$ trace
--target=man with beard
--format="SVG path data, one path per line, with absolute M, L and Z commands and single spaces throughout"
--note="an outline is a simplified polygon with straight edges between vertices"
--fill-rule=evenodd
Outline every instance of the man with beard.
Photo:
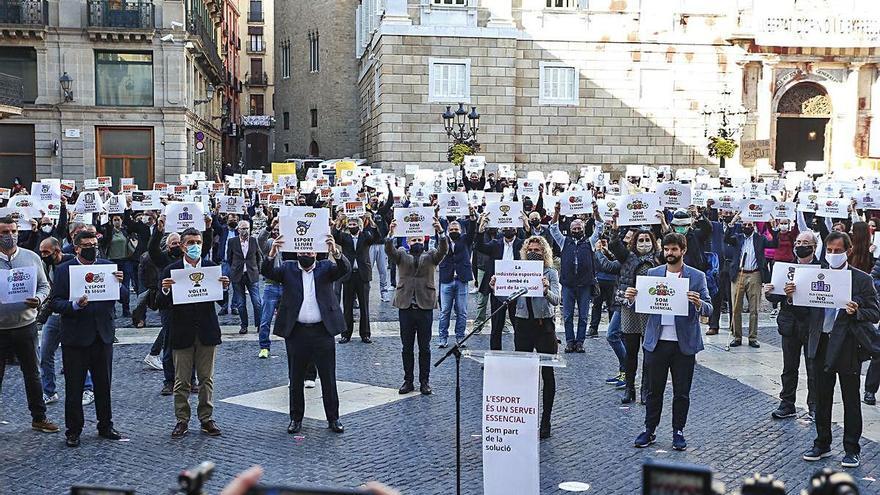
M 655 431 L 660 421 L 667 378 L 671 371 L 673 388 L 672 417 L 673 437 L 672 444 L 673 450 L 686 450 L 687 444 L 683 432 L 687 419 L 690 401 L 690 393 L 695 365 L 695 356 L 703 347 L 700 316 L 708 316 L 712 311 L 705 275 L 700 271 L 683 263 L 683 258 L 688 248 L 686 237 L 678 233 L 670 233 L 663 238 L 662 247 L 666 264 L 650 269 L 646 276 L 685 278 L 689 281 L 688 300 L 688 315 L 680 316 L 650 314 L 645 328 L 644 353 L 644 364 L 649 382 L 647 394 L 645 418 L 645 430 L 635 439 L 634 446 L 638 448 L 647 447 L 656 441 Z M 623 293 L 629 304 L 633 306 L 638 291 L 632 286 Z

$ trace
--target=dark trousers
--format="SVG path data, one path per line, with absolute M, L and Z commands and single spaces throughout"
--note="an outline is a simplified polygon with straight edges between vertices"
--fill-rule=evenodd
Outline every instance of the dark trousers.
M 659 423 L 662 411 L 665 388 L 670 371 L 672 376 L 673 395 L 672 408 L 672 423 L 673 431 L 683 430 L 686 424 L 690 400 L 689 395 L 692 383 L 695 364 L 695 356 L 682 354 L 677 341 L 659 341 L 653 351 L 644 351 L 644 365 L 649 383 L 647 392 L 645 425 L 647 430 L 653 432 Z
M 824 363 L 828 344 L 828 335 L 823 333 L 820 338 L 814 362 L 817 363 L 816 370 L 816 406 L 815 423 L 817 435 L 813 446 L 824 450 L 830 448 L 832 439 L 831 422 L 834 391 L 837 379 L 839 378 L 844 414 L 844 426 L 843 444 L 846 454 L 860 454 L 860 448 L 859 442 L 862 432 L 862 420 L 860 396 L 860 373 L 846 374 L 826 371 L 821 363 Z
M 359 307 L 359 333 L 361 338 L 367 338 L 371 336 L 369 325 L 369 293 L 370 283 L 362 280 L 360 271 L 353 271 L 349 279 L 343 283 L 343 307 L 346 329 L 341 335 L 346 338 L 351 338 L 354 324 L 353 311 L 354 300 L 357 296 Z
M 335 342 L 333 336 L 329 334 L 323 324 L 306 325 L 297 323 L 291 334 L 285 341 L 288 360 L 288 367 L 290 383 L 290 401 L 289 405 L 291 420 L 296 421 L 301 421 L 305 413 L 304 384 L 309 366 L 312 362 L 316 367 L 321 381 L 322 397 L 326 417 L 329 422 L 339 418 L 339 406 L 336 382 L 336 365 Z
M 612 316 L 614 297 L 616 291 L 617 285 L 616 281 L 598 280 L 598 284 L 600 289 L 600 295 L 592 299 L 591 317 L 590 324 L 590 333 L 595 334 L 598 330 L 599 325 L 601 318 L 601 313 L 603 302 L 608 312 L 609 322 Z
M 400 334 L 402 345 L 402 356 L 404 371 L 404 381 L 412 383 L 414 379 L 414 347 L 417 340 L 419 349 L 419 383 L 428 383 L 429 377 L 431 354 L 430 346 L 431 336 L 431 329 L 433 318 L 433 309 L 416 309 L 399 309 Z
M 502 334 L 506 319 L 509 319 L 515 331 L 516 327 L 515 308 L 515 304 L 508 305 L 506 311 L 500 311 L 492 317 L 491 323 L 490 346 L 490 350 L 502 350 Z M 502 299 L 490 294 L 490 306 L 493 313 L 503 304 L 506 298 Z
M 807 335 L 785 336 L 784 334 L 781 338 L 781 343 L 783 362 L 783 368 L 781 376 L 782 388 L 779 397 L 784 405 L 794 408 L 800 365 L 800 357 L 803 352 L 807 375 L 808 394 L 807 399 L 808 409 L 814 411 L 816 407 L 816 377 L 814 367 L 814 361 L 806 356 L 807 348 Z
M 708 327 L 711 329 L 719 329 L 719 323 L 724 301 L 731 302 L 730 291 L 731 286 L 729 272 L 725 269 L 719 270 L 719 285 L 718 290 L 711 300 L 713 311 L 709 319 Z
M 557 342 L 554 323 L 552 318 L 538 319 L 517 318 L 517 323 L 514 329 L 514 347 L 516 351 L 525 352 L 533 352 L 555 354 L 557 350 Z M 555 397 L 556 385 L 553 367 L 541 366 L 541 376 L 543 384 L 542 399 L 543 406 L 541 424 L 549 424 Z
M 865 381 L 865 392 L 877 393 L 878 389 L 880 389 L 880 358 L 870 360 Z
M 113 350 L 112 344 L 106 344 L 98 337 L 91 345 L 84 347 L 62 345 L 62 357 L 65 373 L 65 425 L 67 434 L 81 434 L 84 424 L 82 400 L 86 371 L 90 372 L 94 386 L 95 406 L 97 421 L 97 428 L 99 432 L 106 431 L 112 428 L 111 395 L 112 364 Z
M 642 346 L 643 338 L 642 334 L 632 334 L 622 333 L 621 336 L 626 350 L 625 367 L 625 380 L 627 390 L 635 394 L 635 376 L 638 370 L 638 364 L 639 352 Z M 642 398 L 646 398 L 648 383 L 646 368 L 643 364 L 640 390 Z
M 41 421 L 46 419 L 46 408 L 42 396 L 42 388 L 37 360 L 36 342 L 37 334 L 36 322 L 14 329 L 0 330 L 0 391 L 2 391 L 2 384 L 5 373 L 6 357 L 14 357 L 18 360 L 23 377 L 29 410 L 34 421 Z

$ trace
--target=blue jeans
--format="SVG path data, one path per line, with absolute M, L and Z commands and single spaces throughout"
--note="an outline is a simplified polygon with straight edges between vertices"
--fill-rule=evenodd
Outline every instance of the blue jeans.
M 278 302 L 281 296 L 283 288 L 280 284 L 267 282 L 264 286 L 263 297 L 262 316 L 259 328 L 259 344 L 261 349 L 270 349 L 270 328 L 273 316 Z
M 591 298 L 591 286 L 573 287 L 562 286 L 563 311 L 563 319 L 566 341 L 573 342 L 583 343 L 586 337 L 586 332 L 589 321 L 588 320 Z M 576 303 L 578 307 L 578 328 L 576 338 L 574 332 L 573 325 L 574 307 Z
M 229 297 L 230 295 L 228 291 L 224 291 L 221 309 L 228 312 L 229 308 Z M 227 261 L 221 261 L 221 274 L 224 276 L 230 277 L 230 267 Z M 233 299 L 233 307 L 237 307 Z
M 60 316 L 57 314 L 53 314 L 48 317 L 46 322 L 42 327 L 42 333 L 40 341 L 40 369 L 43 392 L 46 396 L 51 396 L 56 393 L 55 372 L 55 351 L 59 348 L 61 335 L 60 328 Z M 86 376 L 84 390 L 93 390 L 93 386 L 90 372 Z
M 619 307 L 613 313 L 608 326 L 606 339 L 618 359 L 619 365 L 619 371 L 625 371 L 626 349 L 621 337 L 621 330 L 620 321 L 621 319 Z
M 131 286 L 133 279 L 137 278 L 137 271 L 135 266 L 134 269 L 130 261 L 131 260 L 114 260 L 117 264 L 118 270 L 122 271 L 123 275 L 123 280 L 120 289 L 120 301 L 124 313 L 128 313 L 130 310 L 130 298 Z
M 440 283 L 440 303 L 439 336 L 441 341 L 448 340 L 448 332 L 453 303 L 455 306 L 456 314 L 455 335 L 457 340 L 464 338 L 467 319 L 468 289 L 468 283 L 457 280 L 453 280 L 451 283 Z
M 243 275 L 241 279 L 238 283 L 233 283 L 234 294 L 233 301 L 233 305 L 236 306 L 236 301 L 241 323 L 241 328 L 247 328 L 248 324 L 248 318 L 247 305 L 245 297 L 245 289 L 249 292 L 254 312 L 254 326 L 259 328 L 262 318 L 262 304 L 258 281 L 249 281 L 246 275 Z
M 376 244 L 370 246 L 369 252 L 371 262 L 378 272 L 379 277 L 380 297 L 384 295 L 388 290 L 388 280 L 389 276 L 387 255 L 384 249 L 384 244 Z

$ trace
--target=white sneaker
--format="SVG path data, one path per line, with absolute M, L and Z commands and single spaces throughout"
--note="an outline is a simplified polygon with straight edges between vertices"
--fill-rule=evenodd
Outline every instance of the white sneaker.
M 479 291 L 478 287 L 473 287 L 469 290 L 469 294 L 474 294 L 478 292 Z
M 55 392 L 52 396 L 48 396 L 44 394 L 43 395 L 43 400 L 46 405 L 51 404 L 59 401 L 59 395 Z
M 149 354 L 143 360 L 146 365 L 150 368 L 156 370 L 163 370 L 162 359 L 158 356 L 156 356 Z
M 95 400 L 93 391 L 92 391 L 87 390 L 83 392 L 82 405 L 84 406 L 92 404 Z
M 313 380 L 305 380 L 304 383 L 304 387 L 308 389 L 315 388 L 316 386 L 316 382 Z

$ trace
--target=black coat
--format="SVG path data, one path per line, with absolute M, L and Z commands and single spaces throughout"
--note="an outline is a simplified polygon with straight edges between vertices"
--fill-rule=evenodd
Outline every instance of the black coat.
M 115 301 L 91 301 L 84 307 L 78 310 L 73 309 L 73 302 L 69 301 L 70 295 L 70 281 L 69 266 L 80 265 L 78 259 L 73 259 L 57 267 L 54 283 L 49 298 L 52 311 L 60 314 L 61 340 L 62 346 L 85 347 L 92 345 L 99 338 L 104 344 L 112 344 L 115 336 L 115 327 L 112 315 Z M 98 258 L 94 264 L 113 264 L 108 260 Z
M 491 292 L 489 282 L 495 271 L 495 261 L 503 259 L 504 249 L 504 240 L 499 238 L 488 240 L 487 235 L 478 233 L 476 237 L 475 249 L 489 257 L 484 266 L 484 276 L 480 284 L 479 291 L 483 294 L 488 294 Z M 517 260 L 520 259 L 520 253 L 524 242 L 522 238 L 516 237 L 513 242 L 513 259 Z
M 172 349 L 183 349 L 193 346 L 196 337 L 202 345 L 212 346 L 221 344 L 221 333 L 218 318 L 216 313 L 215 304 L 222 304 L 222 299 L 215 302 L 204 302 L 174 305 L 172 291 L 166 295 L 160 288 L 156 295 L 156 302 L 158 309 L 166 309 L 170 311 L 168 328 Z M 184 269 L 184 261 L 181 259 L 165 267 L 160 276 L 160 280 L 171 277 L 170 270 L 175 269 Z M 218 266 L 211 261 L 202 259 L 202 267 Z
M 353 268 L 356 259 L 358 272 L 363 283 L 372 281 L 372 267 L 369 250 L 370 246 L 373 242 L 375 229 L 362 229 L 358 234 L 357 248 L 355 250 L 354 241 L 350 232 L 333 229 L 335 241 L 339 246 L 344 256 Z
M 777 325 L 779 334 L 786 337 L 799 337 L 803 342 L 807 340 L 810 329 L 811 308 L 793 305 L 789 303 L 787 296 L 778 294 L 766 294 L 766 299 L 772 303 L 777 303 L 780 305 L 779 312 L 777 316 Z M 818 265 L 819 261 L 814 257 L 810 265 Z

